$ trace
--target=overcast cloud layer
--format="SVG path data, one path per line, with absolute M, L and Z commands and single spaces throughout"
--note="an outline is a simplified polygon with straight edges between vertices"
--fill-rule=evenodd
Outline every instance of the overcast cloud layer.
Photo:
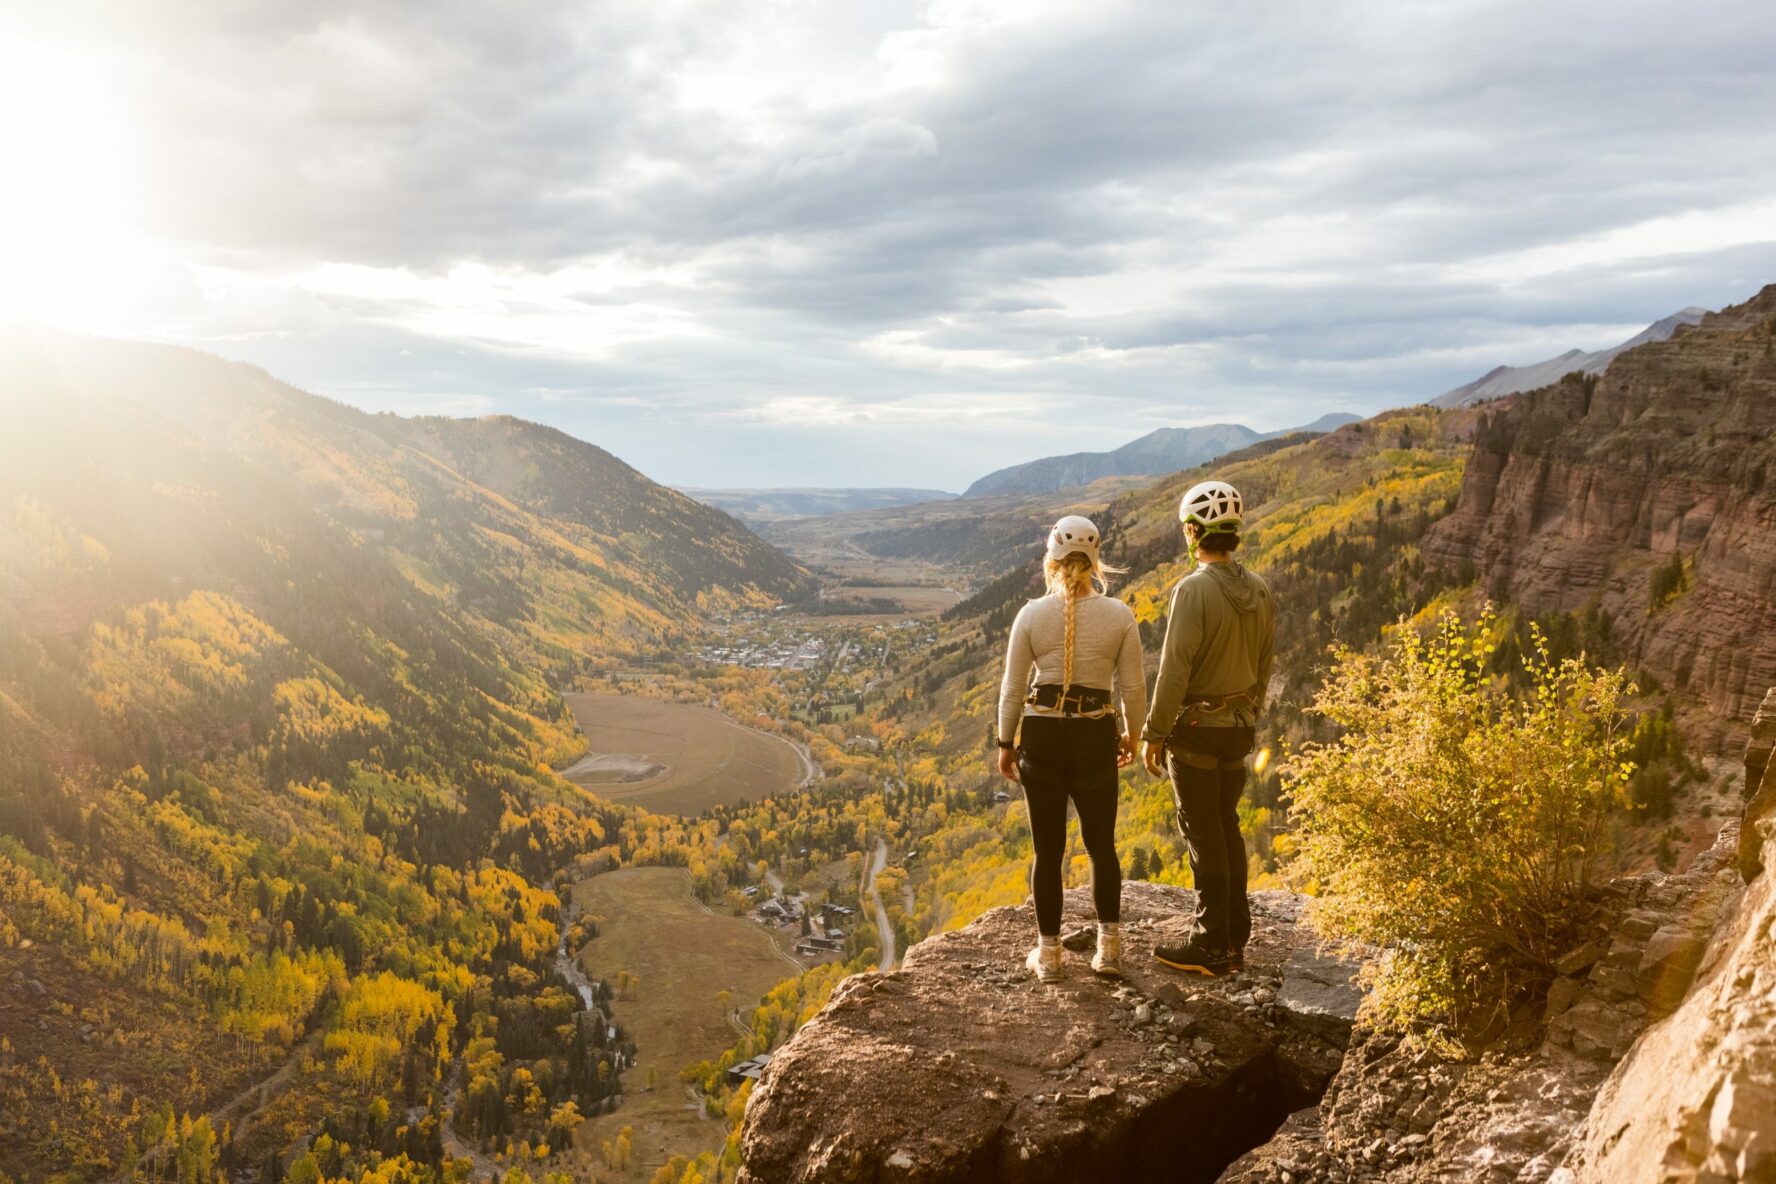
M 82 291 L 22 311 L 81 328 L 185 343 L 258 363 L 295 384 L 374 409 L 535 417 L 605 446 L 661 481 L 695 485 L 918 485 L 959 489 L 988 470 L 1046 453 L 1112 447 L 1155 427 L 1234 419 L 1262 429 L 1425 400 L 1494 366 L 1613 344 L 1679 307 L 1737 302 L 1776 278 L 1776 27 L 1762 4 L 1360 3 L 1205 5 L 1153 2 L 711 3 L 131 3 L 9 18 L 4 61 L 50 63 L 8 122 L 64 111 L 60 147 L 39 145 L 17 209 L 62 209 L 69 177 L 105 180 L 82 262 L 106 299 Z M 61 280 L 81 277 L 50 231 L 16 215 L 6 234 Z

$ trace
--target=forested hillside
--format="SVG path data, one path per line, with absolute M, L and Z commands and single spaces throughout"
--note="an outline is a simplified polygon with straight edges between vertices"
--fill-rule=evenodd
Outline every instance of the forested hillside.
M 701 613 L 800 593 L 805 575 L 727 517 L 650 483 L 600 450 L 513 420 L 456 424 L 366 415 L 283 386 L 259 372 L 184 351 L 97 342 L 8 340 L 0 356 L 0 1034 L 0 1173 L 32 1181 L 60 1171 L 91 1179 L 130 1172 L 207 1181 L 218 1168 L 352 1178 L 376 1163 L 433 1172 L 445 1159 L 451 1066 L 464 1070 L 456 1134 L 483 1142 L 545 1146 L 616 1093 L 623 1039 L 554 968 L 562 914 L 552 875 L 578 854 L 687 862 L 664 827 L 642 828 L 550 771 L 584 747 L 554 685 L 696 632 Z

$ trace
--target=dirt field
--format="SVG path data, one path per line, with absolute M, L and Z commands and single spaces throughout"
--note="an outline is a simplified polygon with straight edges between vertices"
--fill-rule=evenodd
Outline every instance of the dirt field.
M 841 586 L 830 589 L 831 598 L 858 601 L 881 599 L 897 602 L 911 616 L 934 616 L 961 600 L 961 593 L 951 586 L 909 585 L 882 586 Z
M 561 774 L 609 799 L 628 802 L 657 812 L 693 815 L 711 806 L 758 799 L 798 785 L 806 770 L 797 748 L 781 738 L 745 728 L 711 708 L 632 696 L 604 694 L 570 694 L 565 697 L 590 745 L 590 754 Z
M 762 928 L 744 919 L 708 913 L 690 894 L 688 873 L 679 868 L 623 869 L 580 882 L 574 892 L 581 912 L 600 918 L 600 934 L 578 957 L 589 975 L 615 982 L 617 970 L 627 970 L 641 979 L 633 1000 L 616 1003 L 616 1016 L 638 1043 L 638 1063 L 623 1076 L 630 1091 L 618 1112 L 582 1123 L 575 1145 L 594 1154 L 626 1125 L 635 1128 L 636 1167 L 627 1175 L 608 1176 L 601 1167 L 597 1179 L 645 1181 L 672 1155 L 719 1151 L 727 1131 L 720 1117 L 702 1118 L 677 1076 L 682 1067 L 719 1056 L 739 1035 L 722 1013 L 717 995 L 724 987 L 732 992 L 734 1007 L 751 1008 L 766 991 L 797 970 Z M 656 1071 L 656 1088 L 646 1090 L 650 1067 Z

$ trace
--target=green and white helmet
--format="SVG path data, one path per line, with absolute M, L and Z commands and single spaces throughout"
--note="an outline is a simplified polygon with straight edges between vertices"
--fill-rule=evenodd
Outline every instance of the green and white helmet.
M 1186 523 L 1194 522 L 1200 526 L 1205 534 L 1236 533 L 1241 527 L 1243 512 L 1243 500 L 1239 492 L 1226 482 L 1212 480 L 1199 483 L 1188 490 L 1182 498 L 1179 509 L 1179 519 Z

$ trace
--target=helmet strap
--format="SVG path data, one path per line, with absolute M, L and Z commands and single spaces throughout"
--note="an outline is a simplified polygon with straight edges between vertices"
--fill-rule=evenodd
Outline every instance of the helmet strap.
M 1200 537 L 1205 539 L 1212 534 L 1223 533 L 1236 533 L 1237 527 L 1231 529 L 1220 523 L 1204 524 L 1186 519 L 1184 535 L 1185 534 L 1188 557 L 1192 567 L 1199 562 L 1199 539 L 1187 527 L 1192 524 L 1197 525 Z

